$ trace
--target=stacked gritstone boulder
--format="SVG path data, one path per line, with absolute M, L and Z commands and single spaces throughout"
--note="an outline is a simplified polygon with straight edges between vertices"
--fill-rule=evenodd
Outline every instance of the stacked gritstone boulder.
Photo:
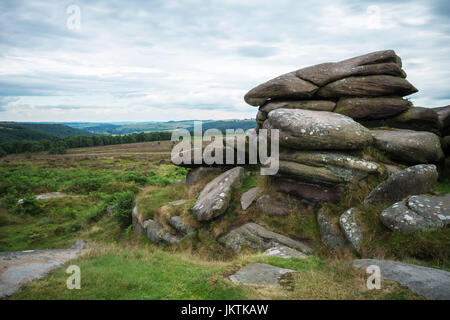
M 280 168 L 278 174 L 274 176 L 275 186 L 279 191 L 295 195 L 303 199 L 317 201 L 328 201 L 339 200 L 339 186 L 363 179 L 369 175 L 378 173 L 382 170 L 377 163 L 364 160 L 362 151 L 369 146 L 375 146 L 393 159 L 412 164 L 439 162 L 443 157 L 439 135 L 441 134 L 443 126 L 435 110 L 415 107 L 404 97 L 419 91 L 406 80 L 406 74 L 402 69 L 401 59 L 391 50 L 371 53 L 335 63 L 325 63 L 305 68 L 285 74 L 253 88 L 244 97 L 248 104 L 259 107 L 257 117 L 257 129 L 279 129 L 280 145 Z

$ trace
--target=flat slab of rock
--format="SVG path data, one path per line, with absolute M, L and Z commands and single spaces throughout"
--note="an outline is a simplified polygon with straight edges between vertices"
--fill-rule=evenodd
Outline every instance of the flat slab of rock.
M 219 239 L 219 242 L 223 244 L 228 248 L 238 251 L 245 245 L 257 250 L 264 251 L 276 246 L 283 245 L 297 249 L 307 254 L 314 252 L 309 246 L 299 241 L 294 240 L 283 235 L 270 231 L 255 223 L 247 223 L 237 228 L 232 230 L 227 234 Z
M 83 254 L 87 248 L 85 241 L 78 241 L 72 248 L 68 249 L 42 250 L 31 250 L 12 252 L 0 252 L 0 298 L 5 298 L 11 295 L 20 289 L 27 282 L 44 277 L 52 271 L 62 266 L 67 262 L 76 258 Z
M 68 197 L 69 195 L 63 193 L 57 192 L 51 192 L 53 193 L 48 193 L 37 195 L 36 194 L 36 199 L 39 200 L 48 200 L 56 198 Z M 19 205 L 23 204 L 23 199 L 19 199 L 18 202 Z
M 382 119 L 394 116 L 405 111 L 411 107 L 412 103 L 409 101 L 400 97 L 379 97 L 369 98 L 362 97 L 358 98 L 342 98 L 338 101 L 335 112 L 348 116 L 356 120 L 365 120 Z
M 352 262 L 352 265 L 364 270 L 371 265 L 375 265 L 379 267 L 383 278 L 390 280 L 395 281 L 416 293 L 429 299 L 446 300 L 450 300 L 450 272 L 438 269 L 403 263 L 394 261 L 370 259 L 360 259 Z
M 294 202 L 289 200 L 287 197 L 278 196 L 266 194 L 258 198 L 256 202 L 256 206 L 258 210 L 261 214 L 265 214 L 271 216 L 286 216 L 295 213 L 297 209 Z
M 361 149 L 372 143 L 372 137 L 369 130 L 353 120 L 349 117 L 339 114 L 331 112 L 296 109 L 278 109 L 271 111 L 268 115 L 268 119 L 264 122 L 263 129 L 279 129 L 280 145 L 290 148 L 305 150 L 318 150 L 322 149 L 343 150 L 350 150 Z
M 331 187 L 327 187 L 320 185 L 310 184 L 286 178 L 274 177 L 273 180 L 273 185 L 277 191 L 292 195 L 304 200 L 316 202 L 327 201 L 335 202 L 339 201 L 340 197 L 339 191 L 335 188 Z
M 241 184 L 244 174 L 244 169 L 241 167 L 236 167 L 223 173 L 207 184 L 200 194 L 195 205 L 192 209 L 192 212 L 196 219 L 200 221 L 208 221 L 225 213 L 225 212 L 228 207 L 231 197 L 232 187 Z
M 361 252 L 361 246 L 363 238 L 363 235 L 361 227 L 358 222 L 355 216 L 356 211 L 353 207 L 345 212 L 340 216 L 339 223 L 342 230 L 346 238 L 351 244 L 354 249 L 360 254 Z
M 405 129 L 413 130 L 418 131 L 425 131 L 432 132 L 441 136 L 442 124 L 439 120 L 438 114 L 433 109 L 420 107 L 411 107 L 406 111 L 394 117 L 385 119 L 368 121 L 360 121 L 363 125 L 370 128 L 377 127 L 387 127 Z
M 290 269 L 286 269 L 273 266 L 266 264 L 257 263 L 253 263 L 246 266 L 241 269 L 234 274 L 229 277 L 229 278 L 233 283 L 247 285 L 259 285 L 261 286 L 278 285 L 281 278 L 284 274 L 290 273 L 294 273 L 295 271 Z
M 269 256 L 274 256 L 284 258 L 294 258 L 303 259 L 308 257 L 308 256 L 294 249 L 284 246 L 279 245 L 281 246 L 276 246 L 265 251 L 263 254 Z
M 189 171 L 186 176 L 186 185 L 189 187 L 193 186 L 199 182 L 202 178 L 208 175 L 218 175 L 222 173 L 223 172 L 220 168 L 212 167 L 198 167 Z
M 350 76 L 377 75 L 390 75 L 405 78 L 406 74 L 401 68 L 401 59 L 397 56 L 393 50 L 384 50 L 366 54 L 338 62 L 330 63 L 324 63 L 304 68 L 295 72 L 298 77 L 312 82 L 319 86 L 322 86 L 330 82 Z
M 263 112 L 267 115 L 270 112 L 274 110 L 283 108 L 284 109 L 300 109 L 322 111 L 328 111 L 330 112 L 334 110 L 336 103 L 332 101 L 326 100 L 296 100 L 298 101 L 292 100 L 294 101 L 269 101 L 262 105 L 259 110 Z
M 439 137 L 435 134 L 430 132 L 399 129 L 394 129 L 390 130 L 373 130 L 371 131 L 374 138 L 374 146 L 385 152 L 390 158 L 401 161 L 414 164 L 433 163 L 440 161 L 444 156 Z
M 317 222 L 319 227 L 319 231 L 321 236 L 321 240 L 324 245 L 330 249 L 338 251 L 341 251 L 345 249 L 347 241 L 345 237 L 338 227 L 333 225 L 331 217 L 320 209 L 317 215 Z
M 437 181 L 438 177 L 438 173 L 435 165 L 428 165 L 420 164 L 394 173 L 386 180 L 380 184 L 368 195 L 364 201 L 366 203 L 393 203 L 401 200 L 408 196 L 427 193 Z
M 254 187 L 243 193 L 240 200 L 242 210 L 246 210 L 253 202 L 256 198 L 259 192 L 259 188 L 255 187 Z
M 421 230 L 426 231 L 441 228 L 450 223 L 450 193 L 442 196 L 436 196 L 416 195 L 411 197 L 405 201 L 398 202 L 383 211 L 380 215 L 380 219 L 383 224 L 394 232 L 416 232 Z
M 188 202 L 188 200 L 180 199 L 182 200 L 178 200 L 174 201 L 168 203 L 168 205 L 175 206 L 179 206 L 184 204 Z
M 406 96 L 418 92 L 416 88 L 404 78 L 387 75 L 369 75 L 371 76 L 354 77 L 354 76 L 335 81 L 330 83 L 325 86 L 320 88 L 317 93 L 318 97 L 327 99 L 331 98 L 350 97 L 366 97 L 389 96 Z
M 244 96 L 244 100 L 249 104 L 253 106 L 260 106 L 270 99 L 279 98 L 306 99 L 311 98 L 317 90 L 319 88 L 312 83 L 296 77 L 295 72 L 292 72 L 285 74 L 268 81 L 252 89 Z

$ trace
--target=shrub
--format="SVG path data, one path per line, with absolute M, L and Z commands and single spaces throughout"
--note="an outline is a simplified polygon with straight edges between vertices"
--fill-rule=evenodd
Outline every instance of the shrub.
M 7 154 L 0 145 L 0 158 L 1 158 L 7 155 Z
M 49 154 L 66 154 L 67 152 L 67 145 L 62 141 L 55 141 L 51 146 L 49 150 Z
M 130 192 L 117 193 L 119 194 L 114 195 L 113 199 L 110 204 L 113 206 L 112 214 L 118 221 L 122 226 L 127 227 L 131 224 L 131 215 L 133 207 L 134 197 L 134 193 Z
M 23 199 L 23 201 L 20 206 L 20 209 L 22 213 L 33 215 L 39 214 L 41 210 L 39 201 L 37 200 L 35 196 L 31 195 L 26 195 Z

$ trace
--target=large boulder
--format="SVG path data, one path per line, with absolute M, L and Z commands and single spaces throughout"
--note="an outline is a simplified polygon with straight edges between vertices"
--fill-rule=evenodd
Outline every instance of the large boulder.
M 374 146 L 383 151 L 391 158 L 397 160 L 413 164 L 430 163 L 435 163 L 440 161 L 444 156 L 439 137 L 433 133 L 429 132 L 398 129 L 393 129 L 389 130 L 371 130 L 374 140 Z
M 438 135 L 441 135 L 442 128 L 442 124 L 436 112 L 432 109 L 420 107 L 411 107 L 406 111 L 396 116 L 391 118 L 369 121 L 360 121 L 363 125 L 370 128 L 379 127 L 387 127 L 403 129 L 408 129 L 418 131 L 427 131 L 432 132 Z
M 339 223 L 342 230 L 346 238 L 351 244 L 354 249 L 360 254 L 361 252 L 361 247 L 363 238 L 363 234 L 362 229 L 360 225 L 355 216 L 356 212 L 357 212 L 355 208 L 351 208 L 342 214 L 339 219 Z
M 324 100 L 303 100 L 291 101 L 269 101 L 262 105 L 259 110 L 267 114 L 272 111 L 278 109 L 302 109 L 306 110 L 327 111 L 331 112 L 335 109 L 336 103 L 332 101 Z
M 322 86 L 330 82 L 351 76 L 376 75 L 390 75 L 405 78 L 406 74 L 401 68 L 401 59 L 397 56 L 393 50 L 385 50 L 371 53 L 334 63 L 324 63 L 304 68 L 296 71 L 296 75 L 300 78 L 310 81 L 318 86 Z
M 365 120 L 382 119 L 394 116 L 405 111 L 411 107 L 412 103 L 409 101 L 400 97 L 374 97 L 372 98 L 358 97 L 352 98 L 342 98 L 338 101 L 335 112 L 348 116 L 356 120 Z
M 261 214 L 265 214 L 271 216 L 286 216 L 297 212 L 297 208 L 295 204 L 286 197 L 277 196 L 268 194 L 265 194 L 258 198 L 256 202 L 256 206 L 258 210 Z
M 309 254 L 313 252 L 313 251 L 310 247 L 303 243 L 292 239 L 280 234 L 270 231 L 255 223 L 247 223 L 235 229 L 234 229 L 219 239 L 219 242 L 223 244 L 227 247 L 236 251 L 241 251 L 242 246 L 246 245 L 251 248 L 262 251 L 281 245 L 292 247 L 301 251 L 304 253 Z
M 317 86 L 308 81 L 297 78 L 294 71 L 289 73 L 285 74 L 268 81 L 252 89 L 244 96 L 244 100 L 249 104 L 253 106 L 260 106 L 270 99 L 282 98 L 295 99 L 307 99 L 312 97 L 318 88 Z
M 218 175 L 223 172 L 220 168 L 214 167 L 199 167 L 191 169 L 187 174 L 186 177 L 186 185 L 189 187 L 193 186 L 199 182 L 200 180 L 206 176 L 211 175 Z
M 286 193 L 308 201 L 318 202 L 327 201 L 336 202 L 340 200 L 340 194 L 338 189 L 334 187 L 327 187 L 320 185 L 306 183 L 287 178 L 277 177 L 273 177 L 273 184 L 275 188 L 278 192 Z
M 361 149 L 372 143 L 372 137 L 369 130 L 353 120 L 346 116 L 331 112 L 296 109 L 278 109 L 271 111 L 268 115 L 268 119 L 264 122 L 263 129 L 279 129 L 280 145 L 290 148 L 316 150 L 324 149 L 345 150 L 350 150 Z
M 383 211 L 380 216 L 380 219 L 385 226 L 395 232 L 412 232 L 433 230 L 444 226 L 450 223 L 450 193 L 443 196 L 435 196 L 417 195 L 410 197 L 407 201 L 398 202 Z
M 228 207 L 231 196 L 232 187 L 239 185 L 242 181 L 244 174 L 244 169 L 241 167 L 236 167 L 223 173 L 207 184 L 200 194 L 192 210 L 192 212 L 196 219 L 200 221 L 207 221 L 225 213 L 225 212 Z
M 391 203 L 399 201 L 410 195 L 424 194 L 430 190 L 437 181 L 438 177 L 438 173 L 435 165 L 430 165 L 420 164 L 394 173 L 386 180 L 380 184 L 368 195 L 364 201 L 366 203 Z
M 335 227 L 331 218 L 331 217 L 322 210 L 319 210 L 317 217 L 317 221 L 319 228 L 322 243 L 328 248 L 333 250 L 340 251 L 344 250 L 347 242 L 345 237 L 340 230 L 340 229 Z
M 388 75 L 370 75 L 372 76 L 354 77 L 350 77 L 335 81 L 330 83 L 325 86 L 320 88 L 317 93 L 318 97 L 327 99 L 345 97 L 366 97 L 389 96 L 404 96 L 412 94 L 418 91 L 414 86 L 405 79 Z
M 437 113 L 439 119 L 441 122 L 443 126 L 443 132 L 442 134 L 443 136 L 450 135 L 450 105 L 447 106 L 435 108 L 431 108 Z
M 369 266 L 374 265 L 379 267 L 382 277 L 395 281 L 418 294 L 430 299 L 450 300 L 450 272 L 438 269 L 403 263 L 401 262 L 385 260 L 365 259 L 352 261 L 353 266 L 366 270 Z
M 296 272 L 293 270 L 277 267 L 271 265 L 258 263 L 252 263 L 242 268 L 228 278 L 234 283 L 246 285 L 256 285 L 263 286 L 272 285 L 270 286 L 278 285 L 283 275 L 287 273 L 292 273 Z

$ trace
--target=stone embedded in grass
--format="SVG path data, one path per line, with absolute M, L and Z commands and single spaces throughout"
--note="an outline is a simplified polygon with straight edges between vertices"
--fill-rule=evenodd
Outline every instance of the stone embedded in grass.
M 361 246 L 363 238 L 362 228 L 361 227 L 355 216 L 356 212 L 357 212 L 355 208 L 351 208 L 342 214 L 339 219 L 339 223 L 342 230 L 347 240 L 351 243 L 353 248 L 361 255 Z
M 284 147 L 303 150 L 356 150 L 361 149 L 371 144 L 373 139 L 369 130 L 353 120 L 349 117 L 337 113 L 322 111 L 316 111 L 297 109 L 278 109 L 271 111 L 268 115 L 268 119 L 264 122 L 263 129 L 279 129 L 280 145 Z
M 322 210 L 319 210 L 317 217 L 317 221 L 319 228 L 322 243 L 330 249 L 340 251 L 344 250 L 347 242 L 345 237 L 339 228 L 333 226 L 332 218 Z
M 289 273 L 293 273 L 296 271 L 289 269 L 281 268 L 266 264 L 257 263 L 253 263 L 246 266 L 242 268 L 234 274 L 229 277 L 229 278 L 233 283 L 247 285 L 259 285 L 263 286 L 270 285 L 278 285 L 283 275 Z
M 168 203 L 168 205 L 175 206 L 179 206 L 184 204 L 188 202 L 188 200 L 182 199 L 180 200 L 173 201 Z
M 442 196 L 435 196 L 417 195 L 410 197 L 407 201 L 398 202 L 383 211 L 380 215 L 380 219 L 383 224 L 394 232 L 416 232 L 421 230 L 426 231 L 444 227 L 445 225 L 450 224 L 450 193 Z
M 56 198 L 69 197 L 69 195 L 59 192 L 51 192 L 53 193 L 48 193 L 37 195 L 36 198 L 38 200 L 48 200 Z M 19 199 L 18 202 L 19 205 L 23 204 L 24 199 Z
M 270 248 L 268 249 L 262 254 L 269 256 L 274 256 L 289 259 L 287 258 L 291 258 L 304 259 L 308 257 L 308 256 L 294 249 L 281 245 Z
M 438 269 L 425 267 L 421 266 L 394 261 L 370 259 L 361 259 L 352 261 L 352 265 L 361 269 L 366 270 L 368 266 L 374 265 L 379 267 L 383 278 L 397 282 L 420 295 L 421 295 L 429 299 L 450 300 L 450 272 Z
M 373 189 L 363 202 L 368 203 L 391 203 L 399 201 L 408 196 L 427 193 L 437 181 L 438 177 L 438 173 L 435 165 L 430 165 L 420 164 L 397 172 L 393 174 L 386 180 Z
M 227 247 L 236 251 L 240 251 L 244 245 L 254 249 L 264 251 L 276 246 L 283 245 L 297 249 L 307 254 L 314 252 L 309 246 L 299 241 L 292 239 L 280 234 L 270 231 L 255 223 L 247 223 L 237 228 L 232 230 L 225 235 L 221 237 L 218 241 Z
M 242 210 L 245 210 L 252 204 L 259 192 L 259 188 L 255 187 L 254 187 L 243 193 L 240 200 Z
M 371 131 L 374 138 L 374 146 L 386 153 L 390 157 L 393 159 L 413 164 L 434 163 L 439 162 L 444 156 L 441 146 L 440 138 L 432 132 L 407 130 L 403 129 L 392 129 L 390 130 L 373 130 Z
M 237 185 L 241 184 L 244 174 L 244 169 L 241 167 L 236 167 L 223 173 L 207 184 L 200 194 L 195 205 L 192 209 L 192 213 L 198 221 L 208 221 L 225 213 L 228 207 L 231 197 L 232 188 Z
M 157 222 L 151 219 L 147 219 L 149 220 L 144 221 L 144 225 L 146 233 L 147 238 L 156 244 L 161 243 L 177 244 L 180 242 L 180 238 L 171 234 L 167 231 Z
M 170 218 L 169 218 L 168 222 L 170 226 L 171 226 L 176 230 L 182 234 L 185 235 L 195 230 L 196 229 L 186 224 L 180 216 L 174 216 Z

